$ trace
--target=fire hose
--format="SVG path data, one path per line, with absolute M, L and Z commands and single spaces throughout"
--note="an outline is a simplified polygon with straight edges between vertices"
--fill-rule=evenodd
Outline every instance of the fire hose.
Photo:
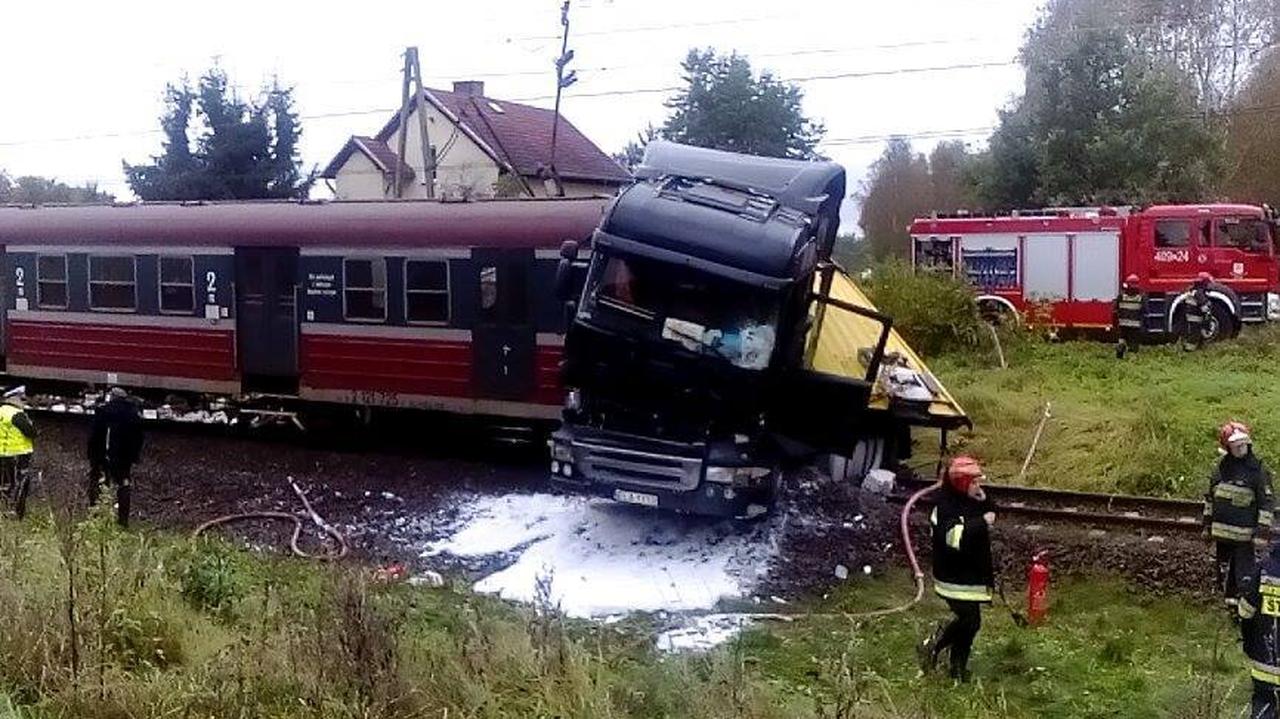
M 337 545 L 337 549 L 324 554 L 312 554 L 301 549 L 299 542 L 304 526 L 303 518 L 297 514 L 280 511 L 259 511 L 224 515 L 208 521 L 198 526 L 191 535 L 193 540 L 212 527 L 242 521 L 261 519 L 290 521 L 295 524 L 289 543 L 291 551 L 298 557 L 331 561 L 341 559 L 349 553 L 349 547 L 345 536 L 325 521 L 314 509 L 305 494 L 292 477 L 288 477 L 287 481 L 299 499 L 312 522 L 325 534 L 332 538 Z

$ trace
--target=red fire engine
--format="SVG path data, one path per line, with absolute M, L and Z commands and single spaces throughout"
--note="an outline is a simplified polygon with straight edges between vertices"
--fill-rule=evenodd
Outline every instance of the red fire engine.
M 979 305 L 989 316 L 1010 313 L 1019 318 L 1036 317 L 1054 327 L 1111 330 L 1115 324 L 1115 301 L 1124 278 L 1135 274 L 1144 296 L 1144 332 L 1154 337 L 1182 330 L 1182 303 L 1199 272 L 1207 272 L 1214 278 L 1209 293 L 1213 301 L 1206 333 L 1212 339 L 1236 334 L 1243 323 L 1262 322 L 1280 313 L 1280 277 L 1276 248 L 1277 214 L 1266 206 L 1213 204 L 1152 206 L 1144 209 L 1102 208 L 1059 208 L 997 216 L 937 216 L 915 220 L 910 227 L 913 266 L 965 277 L 977 290 Z M 1048 316 L 1030 311 L 1042 307 Z

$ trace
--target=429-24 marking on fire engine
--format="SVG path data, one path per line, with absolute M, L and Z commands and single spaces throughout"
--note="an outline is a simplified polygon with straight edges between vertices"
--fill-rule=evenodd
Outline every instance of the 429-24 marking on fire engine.
M 1154 261 L 1159 262 L 1188 262 L 1190 258 L 1189 250 L 1184 249 L 1178 250 L 1172 249 L 1156 250 L 1154 257 Z

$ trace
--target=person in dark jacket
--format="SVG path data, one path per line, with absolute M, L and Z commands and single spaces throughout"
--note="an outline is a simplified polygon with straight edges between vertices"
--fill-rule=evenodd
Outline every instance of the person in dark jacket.
M 1273 519 L 1272 474 L 1253 452 L 1249 428 L 1241 422 L 1231 420 L 1219 429 L 1219 444 L 1224 453 L 1210 478 L 1204 506 L 1204 529 L 1206 536 L 1214 542 L 1219 586 L 1228 605 L 1235 604 L 1241 578 L 1252 574 L 1255 562 L 1253 541 L 1272 527 Z
M 1127 352 L 1139 348 L 1142 337 L 1144 295 L 1137 285 L 1139 279 L 1136 274 L 1130 274 L 1122 284 L 1121 292 L 1116 301 L 1116 320 L 1119 336 L 1116 348 L 1116 359 L 1123 359 Z
M 995 519 L 993 508 L 980 483 L 984 478 L 980 464 L 972 457 L 960 456 L 951 460 L 946 470 L 942 487 L 930 520 L 932 528 L 934 591 L 945 600 L 955 617 L 920 645 L 922 667 L 927 673 L 935 668 L 942 650 L 949 651 L 949 675 L 959 681 L 967 681 L 969 677 L 968 662 L 974 640 L 981 626 L 981 607 L 993 599 L 994 575 L 989 530 Z
M 117 523 L 124 528 L 129 524 L 131 471 L 140 454 L 143 442 L 142 418 L 138 407 L 121 387 L 110 389 L 108 401 L 96 410 L 89 439 L 88 452 L 90 467 L 88 498 L 91 506 L 98 502 L 102 480 L 116 487 Z
M 1280 710 L 1280 541 L 1273 536 L 1268 553 L 1259 569 L 1243 579 L 1237 610 L 1241 625 L 1244 652 L 1249 663 L 1253 689 L 1249 719 L 1276 719 Z
M 1184 329 L 1183 350 L 1190 351 L 1201 349 L 1205 343 L 1205 330 L 1210 310 L 1210 300 L 1208 296 L 1208 291 L 1212 278 L 1208 272 L 1200 272 L 1192 286 L 1189 293 L 1183 303 L 1184 313 Z

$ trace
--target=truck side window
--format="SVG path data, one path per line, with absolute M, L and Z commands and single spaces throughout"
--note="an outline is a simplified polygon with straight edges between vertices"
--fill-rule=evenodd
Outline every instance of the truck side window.
M 1224 247 L 1231 247 L 1247 251 L 1264 251 L 1269 244 L 1269 235 L 1267 225 L 1260 220 L 1251 218 L 1218 218 L 1215 222 L 1215 246 Z
M 1157 220 L 1155 230 L 1155 247 L 1160 248 L 1178 248 L 1190 246 L 1191 230 L 1191 222 L 1187 220 Z

